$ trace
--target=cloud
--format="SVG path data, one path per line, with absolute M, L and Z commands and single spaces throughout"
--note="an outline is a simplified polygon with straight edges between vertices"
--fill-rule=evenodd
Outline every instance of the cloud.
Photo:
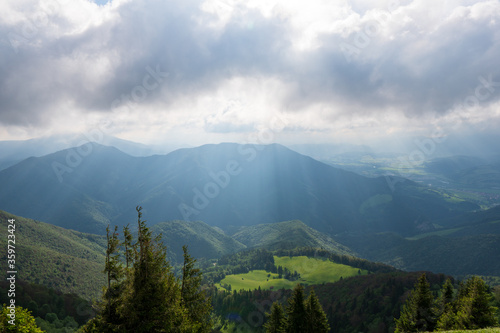
M 201 133 L 233 133 L 259 130 L 272 114 L 286 114 L 292 123 L 289 128 L 301 129 L 306 133 L 331 131 L 340 132 L 374 131 L 379 134 L 412 127 L 417 130 L 430 123 L 440 125 L 466 118 L 459 116 L 468 97 L 475 96 L 478 87 L 485 79 L 492 84 L 479 91 L 488 98 L 477 99 L 475 124 L 499 116 L 488 111 L 500 101 L 500 69 L 497 64 L 500 57 L 500 3 L 496 1 L 459 1 L 438 3 L 427 1 L 376 2 L 362 1 L 239 1 L 235 0 L 177 1 L 115 0 L 102 6 L 83 0 L 74 1 L 58 0 L 45 1 L 26 0 L 1 4 L 0 34 L 0 125 L 32 128 L 51 128 L 100 117 L 113 119 L 117 133 L 136 132 L 137 121 L 142 121 L 144 128 L 196 128 Z M 238 108 L 227 106 L 235 100 Z

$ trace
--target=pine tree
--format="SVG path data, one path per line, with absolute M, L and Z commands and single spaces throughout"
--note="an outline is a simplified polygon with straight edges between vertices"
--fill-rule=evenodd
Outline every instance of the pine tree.
M 444 284 L 441 293 L 440 302 L 440 306 L 444 308 L 452 303 L 454 294 L 454 289 L 450 279 L 447 279 Z
M 137 240 L 134 244 L 128 226 L 124 228 L 124 240 L 121 244 L 125 253 L 120 253 L 117 229 L 112 233 L 107 228 L 107 236 L 108 244 L 106 254 L 105 273 L 107 273 L 107 287 L 98 308 L 98 315 L 82 327 L 82 332 L 138 332 L 208 332 L 212 329 L 211 306 L 204 293 L 200 290 L 201 280 L 201 271 L 194 268 L 194 260 L 184 247 L 184 265 L 182 283 L 174 275 L 166 256 L 166 248 L 161 239 L 161 234 L 154 238 L 142 218 L 142 207 L 136 207 L 138 215 L 138 233 Z M 120 259 L 125 259 L 125 268 L 121 262 Z
M 112 232 L 110 232 L 109 225 L 106 229 L 107 244 L 104 273 L 107 275 L 107 287 L 104 291 L 103 301 L 97 305 L 101 308 L 101 316 L 99 330 L 102 332 L 115 332 L 117 327 L 121 325 L 121 319 L 118 310 L 120 303 L 120 296 L 122 288 L 121 280 L 122 274 L 122 269 L 120 261 L 120 256 L 118 247 L 120 243 L 118 237 L 116 226 Z
M 491 305 L 492 297 L 488 287 L 483 280 L 477 277 L 472 277 L 463 284 L 459 290 L 459 294 L 455 303 L 456 320 L 452 329 L 476 329 L 494 326 L 498 324 L 496 317 L 495 317 L 497 309 Z
M 418 280 L 414 288 L 404 305 L 399 319 L 396 319 L 396 328 L 395 332 L 411 332 L 432 331 L 434 328 L 436 323 L 435 314 L 433 308 L 434 299 L 428 282 L 425 273 L 423 273 Z
M 179 330 L 184 328 L 186 316 L 185 311 L 180 305 L 180 289 L 166 259 L 166 248 L 161 242 L 160 236 L 153 239 L 151 231 L 146 227 L 146 221 L 142 220 L 142 207 L 136 207 L 138 215 L 138 251 L 137 259 L 133 265 L 133 272 L 130 290 L 124 304 L 123 313 L 126 319 L 125 328 L 127 332 L 157 332 Z
M 124 255 L 126 263 L 126 268 L 127 272 L 130 267 L 131 267 L 133 263 L 136 258 L 137 251 L 133 243 L 133 237 L 131 232 L 130 231 L 129 225 L 128 225 L 123 228 L 124 240 L 121 245 L 124 247 Z
M 297 284 L 293 290 L 292 296 L 289 298 L 288 303 L 289 303 L 286 311 L 287 313 L 286 332 L 291 333 L 303 333 L 307 331 L 307 323 L 305 319 L 307 314 L 304 299 L 304 289 L 301 284 Z
M 327 317 L 313 289 L 308 298 L 305 303 L 307 316 L 306 315 L 307 325 L 307 332 L 316 333 L 329 332 L 330 328 L 329 326 Z
M 447 279 L 445 283 L 442 288 L 440 297 L 436 305 L 437 309 L 436 311 L 438 314 L 438 320 L 436 328 L 439 330 L 445 330 L 453 327 L 455 322 L 456 318 L 454 311 L 454 303 L 453 305 L 454 297 L 454 289 L 450 279 Z
M 192 332 L 210 332 L 212 324 L 212 321 L 210 317 L 212 308 L 208 297 L 205 291 L 200 291 L 202 278 L 200 269 L 194 268 L 196 260 L 191 257 L 188 252 L 187 246 L 183 246 L 183 255 L 184 259 L 182 271 L 181 296 L 181 300 L 182 306 L 186 308 L 188 313 L 192 328 Z
M 268 333 L 285 333 L 286 317 L 283 308 L 279 302 L 274 302 L 271 308 L 271 312 L 267 314 L 268 320 L 264 326 L 264 327 Z

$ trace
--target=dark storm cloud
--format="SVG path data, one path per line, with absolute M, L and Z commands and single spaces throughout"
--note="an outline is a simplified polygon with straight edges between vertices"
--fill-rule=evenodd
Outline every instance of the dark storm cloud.
M 51 12 L 45 25 L 41 25 L 25 39 L 26 21 L 11 23 L 0 21 L 1 50 L 0 69 L 0 122 L 5 124 L 41 126 L 54 111 L 67 108 L 105 112 L 126 103 L 123 96 L 128 97 L 135 91 L 141 103 L 161 103 L 165 109 L 180 96 L 196 96 L 201 92 L 214 90 L 226 79 L 237 76 L 274 76 L 294 86 L 281 102 L 285 110 L 304 110 L 317 103 L 335 104 L 349 113 L 370 114 L 379 109 L 398 108 L 411 117 L 430 111 L 444 114 L 475 91 L 480 76 L 500 82 L 500 35 L 498 10 L 478 17 L 465 16 L 461 19 L 451 19 L 437 26 L 437 22 L 415 15 L 410 23 L 383 26 L 384 33 L 371 35 L 367 46 L 356 46 L 356 39 L 367 23 L 359 22 L 359 30 L 347 35 L 336 33 L 323 33 L 316 48 L 300 50 L 293 47 L 294 33 L 286 18 L 264 16 L 255 9 L 246 9 L 242 15 L 236 15 L 220 30 L 206 25 L 217 19 L 216 15 L 202 12 L 199 1 L 145 1 L 139 0 L 122 4 L 111 11 L 115 16 L 69 34 L 64 32 L 71 29 L 71 18 L 63 18 Z M 358 52 L 348 60 L 341 46 L 347 44 L 357 48 Z M 500 100 L 500 87 L 495 87 L 496 91 L 483 101 L 483 105 Z M 162 73 L 157 89 L 151 71 Z M 418 25 L 418 19 L 430 25 L 423 28 Z M 143 84 L 148 84 L 156 89 L 144 89 Z
M 34 37 L 24 41 L 21 31 L 24 21 L 17 25 L 1 28 L 0 35 L 5 37 L 14 30 L 20 33 L 20 43 L 16 46 L 17 52 L 4 40 L 1 51 L 8 56 L 3 59 L 0 69 L 4 74 L 1 78 L 0 109 L 3 123 L 22 124 L 43 122 L 44 115 L 60 104 L 69 101 L 81 108 L 106 112 L 112 110 L 112 102 L 124 95 L 130 96 L 135 87 L 142 85 L 145 77 L 153 70 L 163 74 L 161 89 L 149 90 L 146 103 L 162 99 L 167 105 L 180 94 L 187 95 L 216 87 L 220 80 L 236 75 L 271 74 L 279 64 L 275 54 L 286 41 L 280 27 L 265 19 L 255 11 L 248 12 L 246 18 L 252 26 L 241 25 L 237 22 L 229 23 L 220 34 L 196 23 L 196 17 L 207 17 L 208 13 L 201 13 L 198 2 L 190 1 L 177 2 L 169 1 L 135 1 L 121 6 L 117 9 L 119 18 L 87 29 L 80 33 L 53 38 L 44 35 L 45 31 L 41 28 Z M 100 65 L 104 66 L 102 76 L 94 77 L 86 75 Z M 105 60 L 108 64 L 98 64 Z
M 500 82 L 500 68 L 497 63 L 500 58 L 500 36 L 497 23 L 491 26 L 490 19 L 476 22 L 455 22 L 445 25 L 434 32 L 425 34 L 414 31 L 411 35 L 402 39 L 399 35 L 393 40 L 386 40 L 379 36 L 368 38 L 369 44 L 362 48 L 356 47 L 355 40 L 358 33 L 354 33 L 345 38 L 332 34 L 323 37 L 323 46 L 315 52 L 304 56 L 299 67 L 306 68 L 298 74 L 296 79 L 299 84 L 298 90 L 291 93 L 289 103 L 305 109 L 310 104 L 319 102 L 334 103 L 346 106 L 346 112 L 369 113 L 372 108 L 399 108 L 409 116 L 414 116 L 430 111 L 445 113 L 475 92 L 481 77 L 486 79 L 491 75 L 493 82 Z M 500 85 L 496 85 L 496 91 L 483 104 L 487 104 L 500 100 Z M 349 54 L 349 50 L 342 52 L 341 47 L 344 43 L 357 49 L 358 53 Z

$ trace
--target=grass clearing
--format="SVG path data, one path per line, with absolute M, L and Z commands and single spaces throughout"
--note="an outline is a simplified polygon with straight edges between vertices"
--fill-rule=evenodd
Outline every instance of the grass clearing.
M 217 288 L 224 289 L 222 285 L 231 285 L 231 290 L 241 290 L 239 289 L 251 290 L 259 288 L 264 289 L 279 289 L 283 288 L 290 289 L 298 282 L 308 285 L 319 284 L 329 282 L 336 282 L 342 278 L 346 278 L 351 276 L 368 274 L 368 271 L 341 264 L 335 263 L 325 258 L 310 258 L 306 256 L 288 257 L 280 257 L 274 256 L 275 265 L 284 267 L 292 272 L 297 271 L 301 277 L 298 281 L 291 281 L 284 279 L 278 279 L 278 274 L 267 272 L 263 270 L 255 270 L 248 273 L 231 275 L 227 276 L 217 284 Z
M 292 272 L 297 271 L 301 276 L 300 281 L 306 284 L 319 284 L 325 282 L 335 282 L 339 280 L 343 277 L 344 278 L 357 275 L 365 274 L 369 273 L 364 270 L 360 270 L 356 268 L 346 265 L 335 263 L 325 258 L 310 258 L 305 256 L 291 257 L 279 257 L 275 256 L 275 265 L 285 267 Z
M 255 270 L 248 273 L 231 275 L 226 276 L 219 284 L 217 284 L 218 289 L 225 289 L 221 286 L 225 284 L 231 285 L 231 290 L 239 290 L 243 289 L 248 290 L 258 289 L 259 287 L 266 290 L 269 289 L 283 289 L 281 288 L 291 289 L 297 282 L 284 279 L 278 279 L 278 274 L 267 272 L 263 270 Z

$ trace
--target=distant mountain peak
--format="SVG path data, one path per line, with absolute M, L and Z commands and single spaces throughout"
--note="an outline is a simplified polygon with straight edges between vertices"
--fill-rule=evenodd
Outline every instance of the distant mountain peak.
M 136 206 L 141 205 L 151 225 L 168 220 L 199 220 L 226 230 L 236 227 L 299 219 L 315 229 L 332 235 L 352 231 L 390 231 L 404 233 L 416 232 L 414 221 L 430 221 L 470 208 L 449 202 L 435 193 L 422 190 L 422 186 L 412 182 L 398 182 L 398 186 L 391 188 L 385 178 L 369 178 L 333 167 L 295 152 L 280 144 L 261 145 L 228 143 L 212 144 L 177 150 L 168 154 L 134 158 L 116 148 L 97 143 L 86 144 L 27 160 L 0 172 L 0 208 L 13 213 L 82 231 L 102 233 L 107 224 L 125 225 L 129 222 Z

